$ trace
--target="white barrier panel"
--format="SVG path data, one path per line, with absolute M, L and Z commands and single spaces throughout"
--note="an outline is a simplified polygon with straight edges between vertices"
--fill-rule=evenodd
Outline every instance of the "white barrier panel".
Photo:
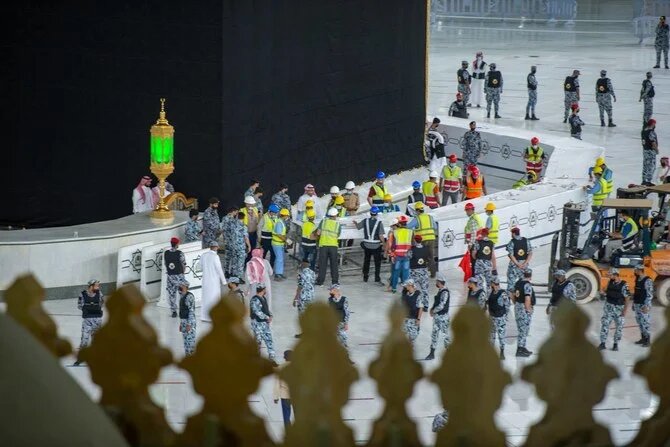
M 185 279 L 189 282 L 189 290 L 194 295 L 196 308 L 201 306 L 202 286 L 202 269 L 200 263 L 201 254 L 211 250 L 201 248 L 200 244 L 196 247 L 189 247 L 193 244 L 186 244 L 179 249 L 185 254 L 186 266 L 184 274 Z M 167 276 L 165 266 L 164 256 L 162 260 L 161 282 L 160 297 L 157 305 L 161 307 L 170 308 L 167 295 Z
M 142 248 L 142 265 L 140 285 L 140 290 L 149 301 L 154 301 L 159 298 L 161 286 L 161 277 L 163 261 L 163 251 L 170 248 L 170 243 L 164 243 L 148 246 Z M 183 251 L 189 249 L 201 247 L 201 242 L 197 241 L 190 243 L 181 245 L 179 249 Z
M 153 245 L 153 242 L 144 242 L 135 244 L 119 248 L 117 259 L 117 272 L 116 287 L 117 289 L 125 285 L 133 283 L 137 284 L 141 281 L 142 258 L 142 248 Z

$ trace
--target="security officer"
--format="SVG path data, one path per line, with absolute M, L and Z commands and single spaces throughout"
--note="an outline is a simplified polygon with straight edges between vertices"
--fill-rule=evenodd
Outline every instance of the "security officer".
M 653 99 L 655 95 L 655 91 L 654 86 L 651 80 L 653 76 L 651 72 L 647 72 L 645 81 L 643 79 L 639 102 L 643 102 L 643 128 L 652 117 L 653 111 Z
M 426 198 L 421 189 L 422 185 L 419 181 L 414 181 L 412 184 L 413 192 L 408 196 L 407 200 L 406 215 L 413 217 L 416 215 L 415 208 L 415 203 L 425 203 Z
M 184 254 L 178 249 L 180 241 L 176 236 L 170 239 L 171 249 L 164 251 L 164 260 L 167 276 L 167 285 L 166 287 L 169 303 L 173 318 L 177 318 L 177 300 L 176 295 L 178 292 L 179 284 L 185 280 L 184 274 L 186 266 L 186 262 Z
M 188 281 L 182 280 L 179 285 L 179 292 L 180 296 L 179 303 L 179 316 L 180 320 L 179 331 L 183 336 L 185 355 L 189 356 L 193 354 L 195 350 L 196 338 L 196 326 L 195 303 L 195 299 L 193 295 L 189 290 L 190 285 Z
M 664 52 L 664 61 L 666 69 L 670 68 L 668 64 L 668 50 L 670 46 L 670 42 L 669 38 L 670 32 L 670 28 L 666 21 L 666 16 L 660 16 L 658 25 L 656 27 L 655 45 L 656 55 L 656 65 L 652 68 L 660 68 L 660 63 L 661 53 Z
M 424 313 L 428 311 L 429 301 L 428 293 L 429 285 L 429 277 L 427 267 L 429 263 L 429 252 L 426 246 L 422 242 L 422 235 L 414 234 L 414 244 L 411 250 L 410 265 L 410 277 L 414 282 L 416 287 L 421 294 L 421 301 Z
M 606 302 L 601 320 L 600 341 L 599 350 L 606 350 L 605 343 L 609 333 L 611 322 L 614 321 L 616 327 L 614 337 L 613 351 L 618 351 L 618 343 L 621 339 L 627 305 L 631 294 L 625 281 L 621 280 L 619 270 L 615 268 L 610 268 L 610 278 L 606 290 Z
M 377 217 L 380 210 L 374 205 L 370 210 L 370 216 L 361 222 L 353 221 L 358 229 L 363 229 L 364 233 L 361 245 L 364 250 L 364 258 L 362 270 L 364 283 L 368 281 L 370 266 L 370 259 L 374 257 L 374 274 L 375 282 L 379 285 L 384 285 L 381 280 L 380 274 L 382 247 L 386 240 L 384 227 L 382 222 Z
M 416 289 L 414 281 L 412 279 L 408 279 L 402 284 L 403 288 L 401 299 L 407 311 L 407 315 L 404 321 L 403 329 L 413 347 L 415 341 L 419 334 L 420 326 L 420 321 L 423 311 L 423 305 L 421 301 L 421 295 L 420 291 Z
M 243 290 L 239 286 L 241 282 L 240 278 L 232 276 L 227 279 L 227 286 L 229 290 L 229 294 L 235 298 L 240 300 L 243 305 L 245 304 L 245 296 Z
M 472 165 L 476 166 L 482 150 L 481 134 L 476 129 L 476 122 L 472 120 L 469 124 L 470 130 L 465 132 L 463 139 L 463 157 L 462 155 L 463 163 L 463 172 L 465 173 L 469 168 Z
M 604 116 L 604 112 L 607 112 L 608 118 L 608 127 L 616 127 L 612 120 L 612 98 L 616 103 L 616 98 L 611 80 L 607 76 L 606 70 L 601 70 L 600 73 L 601 78 L 596 81 L 596 100 L 599 110 L 601 125 L 603 128 L 605 125 Z
M 316 231 L 318 238 L 318 252 L 319 256 L 317 285 L 323 285 L 327 273 L 328 263 L 330 263 L 331 276 L 332 284 L 339 284 L 339 278 L 338 250 L 339 242 L 339 237 L 341 233 L 341 226 L 337 219 L 337 210 L 330 208 L 327 213 L 327 218 L 322 221 Z
M 427 252 L 427 266 L 430 272 L 431 278 L 435 277 L 437 266 L 435 259 L 435 254 L 436 246 L 435 246 L 437 231 L 437 225 L 433 216 L 425 213 L 425 207 L 420 202 L 415 205 L 417 216 L 408 223 L 407 228 L 415 230 L 414 233 L 422 237 L 422 244 Z
M 635 280 L 635 288 L 633 298 L 633 310 L 635 314 L 636 321 L 640 329 L 641 335 L 641 339 L 634 343 L 645 347 L 650 347 L 650 320 L 651 302 L 654 291 L 653 281 L 649 277 L 645 275 L 645 268 L 643 264 L 639 264 L 634 268 Z
M 474 277 L 469 278 L 466 285 L 467 289 L 466 305 L 474 305 L 478 307 L 483 309 L 485 307 L 487 298 L 484 290 L 480 286 L 479 280 L 476 276 L 472 276 Z
M 484 289 L 486 294 L 490 289 L 490 284 L 493 276 L 497 276 L 497 269 L 495 253 L 495 247 L 493 243 L 489 238 L 489 229 L 485 227 L 480 230 L 481 238 L 474 243 L 472 256 L 475 260 L 474 269 L 474 275 L 478 277 L 480 286 Z
M 488 236 L 489 240 L 493 243 L 494 247 L 497 245 L 499 238 L 499 220 L 498 216 L 494 214 L 496 207 L 493 202 L 488 202 L 485 206 L 485 211 L 487 218 L 485 226 L 488 230 Z
M 465 101 L 464 101 L 462 93 L 458 92 L 456 95 L 456 100 L 449 106 L 448 116 L 456 117 L 466 119 L 469 117 L 469 113 L 467 111 L 467 106 Z
M 570 116 L 569 120 L 571 137 L 582 140 L 581 139 L 582 126 L 586 124 L 581 120 L 578 114 L 580 110 L 578 104 L 574 103 L 571 107 L 572 113 Z
M 263 341 L 266 345 L 269 359 L 273 362 L 275 367 L 278 366 L 275 361 L 275 352 L 272 334 L 270 326 L 273 316 L 270 311 L 266 296 L 266 286 L 260 282 L 256 287 L 256 294 L 250 299 L 250 308 L 251 328 L 258 346 L 260 352 Z
M 341 345 L 346 349 L 348 349 L 348 337 L 347 333 L 348 329 L 348 322 L 350 317 L 350 313 L 347 298 L 341 294 L 341 291 L 339 285 L 332 285 L 330 288 L 328 302 L 331 307 L 335 310 L 338 315 L 339 319 L 337 330 L 337 338 Z
M 218 211 L 219 203 L 219 199 L 215 197 L 209 198 L 209 206 L 203 214 L 203 227 L 202 231 L 203 241 L 203 248 L 209 248 L 210 241 L 215 241 L 221 233 L 220 222 Z
M 461 68 L 457 72 L 457 83 L 458 81 L 457 91 L 463 95 L 463 99 L 466 104 L 469 104 L 469 99 L 471 91 L 471 76 L 468 70 L 468 61 L 462 61 Z
M 463 174 L 461 169 L 457 164 L 457 155 L 452 153 L 448 156 L 447 163 L 442 170 L 442 182 L 443 180 L 442 189 L 443 192 L 441 205 L 446 206 L 450 199 L 452 204 L 459 202 L 459 196 L 462 186 L 462 180 Z
M 572 76 L 567 76 L 564 82 L 564 119 L 563 123 L 567 123 L 569 112 L 574 104 L 578 103 L 580 99 L 580 90 L 578 78 L 580 74 L 579 70 L 574 70 Z
M 546 309 L 546 312 L 549 317 L 551 328 L 554 329 L 555 325 L 555 320 L 554 313 L 555 311 L 561 303 L 567 300 L 573 303 L 576 303 L 576 290 L 572 282 L 567 280 L 565 271 L 561 269 L 558 269 L 553 273 L 554 281 L 551 288 L 551 296 L 549 304 Z
M 530 70 L 531 70 L 527 77 L 528 103 L 527 101 L 525 120 L 539 120 L 535 114 L 535 107 L 537 103 L 537 89 L 538 83 L 535 75 L 537 70 L 536 66 L 531 66 Z
M 450 343 L 449 333 L 450 321 L 449 315 L 450 297 L 450 292 L 446 285 L 446 277 L 441 272 L 437 274 L 436 284 L 438 291 L 434 298 L 433 305 L 430 310 L 430 314 L 433 318 L 433 324 L 431 334 L 431 338 L 430 353 L 426 356 L 425 360 L 433 360 L 436 348 L 439 341 L 440 334 L 444 336 L 444 345 L 446 350 Z
M 517 281 L 515 288 L 515 316 L 518 332 L 518 337 L 516 357 L 527 357 L 533 353 L 526 349 L 526 343 L 531 323 L 533 311 L 536 301 L 535 293 L 531 283 L 532 273 L 532 269 L 526 269 L 523 274 L 523 278 Z
M 654 175 L 656 168 L 656 157 L 658 154 L 658 139 L 655 130 L 656 120 L 652 118 L 647 123 L 646 127 L 641 133 L 643 153 L 642 184 L 649 186 L 652 184 Z
M 523 277 L 523 271 L 528 267 L 532 257 L 532 247 L 530 241 L 526 238 L 521 236 L 519 227 L 512 227 L 511 232 L 512 238 L 505 247 L 508 253 L 509 261 L 507 272 L 507 287 L 508 295 L 513 296 L 517 281 Z
M 270 264 L 274 267 L 276 256 L 272 248 L 272 235 L 278 216 L 277 216 L 280 210 L 278 206 L 273 203 L 268 208 L 268 212 L 263 217 L 260 224 L 261 231 L 260 242 L 261 247 L 263 250 L 263 258 L 267 257 L 267 253 L 270 253 Z
M 496 276 L 491 279 L 491 291 L 488 297 L 486 304 L 491 320 L 490 341 L 495 346 L 496 335 L 499 342 L 501 360 L 505 360 L 504 348 L 505 344 L 507 316 L 510 306 L 510 301 L 508 295 L 500 286 L 500 279 Z
M 297 308 L 299 314 L 303 314 L 308 305 L 314 301 L 316 276 L 316 273 L 311 269 L 307 260 L 303 259 L 298 276 L 296 293 L 293 302 L 293 306 Z M 295 337 L 299 339 L 299 335 Z
M 91 338 L 94 334 L 102 325 L 103 310 L 102 309 L 105 300 L 100 288 L 100 281 L 93 279 L 87 283 L 87 289 L 82 291 L 78 299 L 78 307 L 82 312 L 82 319 L 80 350 L 89 345 Z M 78 358 L 73 365 L 78 367 L 82 362 Z
M 316 226 L 315 222 L 316 214 L 313 208 L 305 211 L 305 216 L 307 217 L 307 221 L 303 222 L 301 229 L 301 242 L 302 260 L 309 262 L 311 271 L 315 271 L 315 267 L 317 255 L 316 241 L 314 237 L 314 231 L 316 230 Z
M 501 118 L 498 112 L 499 108 L 500 95 L 503 93 L 503 80 L 501 72 L 495 69 L 497 68 L 495 63 L 491 63 L 489 66 L 490 69 L 485 76 L 485 85 L 484 89 L 487 103 L 487 118 L 490 118 L 491 106 L 492 102 L 494 106 L 494 118 Z

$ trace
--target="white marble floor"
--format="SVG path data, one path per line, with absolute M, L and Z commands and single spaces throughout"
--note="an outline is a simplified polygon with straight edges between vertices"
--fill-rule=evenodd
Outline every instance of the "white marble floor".
M 563 98 L 561 86 L 564 77 L 576 68 L 582 70 L 582 116 L 587 125 L 583 134 L 584 139 L 607 147 L 608 163 L 614 170 L 617 186 L 639 181 L 641 169 L 639 136 L 642 108 L 637 101 L 641 81 L 654 62 L 653 48 L 640 48 L 628 30 L 579 26 L 575 30 L 519 27 L 515 24 L 496 24 L 487 29 L 466 22 L 462 27 L 454 23 L 432 31 L 428 115 L 444 115 L 456 91 L 455 74 L 462 59 L 471 60 L 476 50 L 484 50 L 487 62 L 497 62 L 506 80 L 499 124 L 567 135 L 568 127 L 562 124 Z M 377 354 L 378 346 L 388 327 L 385 316 L 390 303 L 399 297 L 373 285 L 363 285 L 358 275 L 346 275 L 341 281 L 344 293 L 351 299 L 352 313 L 350 336 L 351 354 L 363 379 L 352 387 L 350 400 L 343 412 L 343 417 L 354 430 L 356 440 L 362 442 L 368 439 L 373 419 L 380 416 L 383 404 L 366 372 L 369 363 Z M 618 369 L 620 377 L 609 384 L 606 398 L 594 411 L 596 420 L 608 426 L 615 442 L 622 444 L 632 439 L 641 420 L 651 415 L 657 404 L 656 398 L 649 393 L 643 380 L 632 374 L 632 365 L 648 351 L 633 344 L 639 335 L 631 314 L 627 318 L 621 352 L 604 351 L 604 358 Z M 505 391 L 503 404 L 497 414 L 497 422 L 513 446 L 522 444 L 530 425 L 541 419 L 545 406 L 534 394 L 533 387 L 518 380 L 519 370 L 535 358 L 519 359 L 514 357 L 516 328 L 511 319 L 508 328 L 508 358 L 502 364 L 516 379 Z M 181 430 L 187 416 L 199 409 L 202 400 L 193 392 L 188 376 L 178 368 L 166 368 L 151 393 L 156 402 L 165 407 L 169 421 L 176 430 Z M 292 266 L 287 281 L 275 285 L 275 342 L 278 353 L 295 345 L 293 335 L 297 330 L 297 314 L 289 303 L 296 288 Z M 426 380 L 421 380 L 408 406 L 411 416 L 416 419 L 423 442 L 429 445 L 435 440 L 430 428 L 432 416 L 441 410 L 437 388 Z M 607 68 L 618 96 L 614 118 L 619 128 L 600 128 L 594 98 L 594 84 L 601 68 Z M 253 409 L 266 420 L 269 432 L 277 439 L 283 438 L 280 407 L 272 402 L 272 379 L 266 379 L 250 401 Z M 149 304 L 145 316 L 157 330 L 161 343 L 170 348 L 178 359 L 184 353 L 176 323 L 164 310 Z M 45 306 L 57 322 L 62 334 L 78 345 L 81 319 L 73 300 L 46 302 Z M 664 143 L 670 135 L 664 123 L 669 111 L 666 93 L 670 87 L 670 71 L 654 70 L 657 93 L 655 107 L 662 153 L 668 153 Z M 525 76 L 531 64 L 537 64 L 540 86 L 537 113 L 541 120 L 537 122 L 524 121 L 526 95 Z M 535 352 L 550 333 L 544 310 L 548 299 L 541 297 L 531 329 L 529 348 Z M 63 359 L 63 365 L 95 400 L 100 391 L 91 381 L 87 367 L 70 367 L 75 358 Z M 592 303 L 584 306 L 591 318 L 588 336 L 597 344 L 601 303 Z M 462 302 L 462 277 L 457 270 L 449 270 L 450 287 L 456 298 L 452 304 L 454 314 Z M 425 319 L 417 344 L 416 358 L 423 358 L 428 352 L 431 322 Z M 537 250 L 532 267 L 545 278 L 549 252 L 545 247 Z M 665 325 L 660 307 L 655 306 L 652 313 L 653 333 L 657 334 Z M 424 363 L 426 373 L 438 366 L 438 360 Z M 484 110 L 472 109 L 474 119 L 483 120 Z M 318 299 L 326 299 L 326 289 L 318 289 Z M 198 337 L 208 330 L 207 325 L 200 323 Z M 499 268 L 504 272 L 506 262 L 502 261 Z

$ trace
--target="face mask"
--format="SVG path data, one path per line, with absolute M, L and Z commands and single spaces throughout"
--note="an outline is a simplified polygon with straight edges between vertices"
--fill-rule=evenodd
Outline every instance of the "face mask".
M 455 162 L 451 162 L 451 161 L 448 163 L 450 167 L 454 167 L 456 164 Z
M 533 74 L 537 73 L 536 72 L 536 69 L 532 69 L 531 72 Z

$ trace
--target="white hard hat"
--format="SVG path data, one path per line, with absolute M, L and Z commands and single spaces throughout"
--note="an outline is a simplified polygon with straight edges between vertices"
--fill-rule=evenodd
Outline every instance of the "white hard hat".
M 438 173 L 436 171 L 432 171 L 429 173 L 429 177 L 432 178 L 436 178 L 438 177 Z
M 251 196 L 246 196 L 244 199 L 244 203 L 250 205 L 254 205 L 256 204 L 256 200 Z
M 330 208 L 327 213 L 327 216 L 332 217 L 336 217 L 338 215 L 338 211 L 334 208 Z
M 330 189 L 330 194 L 339 194 L 340 192 L 340 190 L 338 186 L 332 186 Z
M 348 181 L 345 186 L 345 189 L 350 190 L 354 189 L 355 187 L 355 183 L 352 181 Z

